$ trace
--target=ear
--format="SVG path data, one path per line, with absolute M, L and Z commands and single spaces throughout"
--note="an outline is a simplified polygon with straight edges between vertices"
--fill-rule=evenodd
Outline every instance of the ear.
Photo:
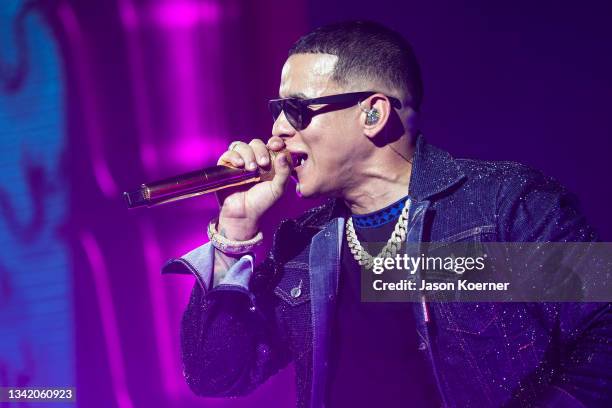
M 383 130 L 389 119 L 392 107 L 388 98 L 382 94 L 376 94 L 371 96 L 359 104 L 362 111 L 360 118 L 363 128 L 363 133 L 370 139 L 375 137 Z

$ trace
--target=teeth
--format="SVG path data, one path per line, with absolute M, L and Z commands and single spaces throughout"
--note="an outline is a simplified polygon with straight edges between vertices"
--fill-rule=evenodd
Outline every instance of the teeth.
M 299 164 L 300 166 L 304 164 L 305 160 L 305 159 L 306 158 L 302 157 L 299 162 Z

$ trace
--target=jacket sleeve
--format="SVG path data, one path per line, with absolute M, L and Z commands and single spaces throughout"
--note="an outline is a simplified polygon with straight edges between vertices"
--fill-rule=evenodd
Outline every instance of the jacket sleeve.
M 181 323 L 181 342 L 183 370 L 186 381 L 194 393 L 201 396 L 224 397 L 245 395 L 289 363 L 290 357 L 284 337 L 278 328 L 275 314 L 277 299 L 271 290 L 255 293 L 248 287 L 251 274 L 265 273 L 273 266 L 269 259 L 254 271 L 252 257 L 246 256 L 233 265 L 219 285 L 211 289 L 214 250 L 209 243 L 180 258 L 170 261 L 166 266 L 164 272 L 184 273 L 188 271 L 196 276 L 197 281 L 193 289 Z
M 603 406 L 612 399 L 612 311 L 609 303 L 580 302 L 567 302 L 555 304 L 541 303 L 540 307 L 554 323 L 554 336 L 558 336 L 559 344 L 558 360 L 552 382 L 543 389 L 536 406 L 543 407 L 560 407 Z M 501 187 L 498 196 L 498 215 L 501 221 L 499 234 L 501 241 L 524 242 L 590 242 L 598 240 L 596 234 L 586 221 L 579 208 L 576 198 L 556 182 L 533 170 L 524 168 L 508 183 Z

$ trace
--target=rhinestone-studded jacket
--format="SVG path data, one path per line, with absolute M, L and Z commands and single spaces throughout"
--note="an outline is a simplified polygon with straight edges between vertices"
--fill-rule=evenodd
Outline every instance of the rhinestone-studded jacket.
M 341 241 L 344 235 L 344 208 L 340 201 L 331 200 L 327 204 L 309 211 L 298 219 L 284 221 L 277 230 L 270 255 L 253 272 L 250 258 L 245 257 L 235 265 L 234 277 L 210 290 L 213 249 L 209 243 L 167 264 L 163 272 L 195 274 L 197 280 L 182 321 L 182 355 L 186 381 L 195 393 L 202 396 L 224 397 L 245 395 L 291 362 L 295 363 L 298 407 L 324 407 L 326 390 L 329 344 L 339 271 Z M 612 315 L 608 303 L 413 303 L 420 351 L 427 354 L 444 405 L 450 407 L 604 406 L 612 400 Z M 410 197 L 413 201 L 407 242 L 509 241 L 540 242 L 593 241 L 595 235 L 578 210 L 574 197 L 554 181 L 531 169 L 516 163 L 455 159 L 418 137 L 410 185 Z

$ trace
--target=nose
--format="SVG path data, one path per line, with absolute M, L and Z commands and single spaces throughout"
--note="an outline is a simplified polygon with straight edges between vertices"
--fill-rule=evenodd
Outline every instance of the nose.
M 272 132 L 272 136 L 277 136 L 283 138 L 287 138 L 291 137 L 295 135 L 296 131 L 286 118 L 284 110 L 277 118 L 273 125 Z

